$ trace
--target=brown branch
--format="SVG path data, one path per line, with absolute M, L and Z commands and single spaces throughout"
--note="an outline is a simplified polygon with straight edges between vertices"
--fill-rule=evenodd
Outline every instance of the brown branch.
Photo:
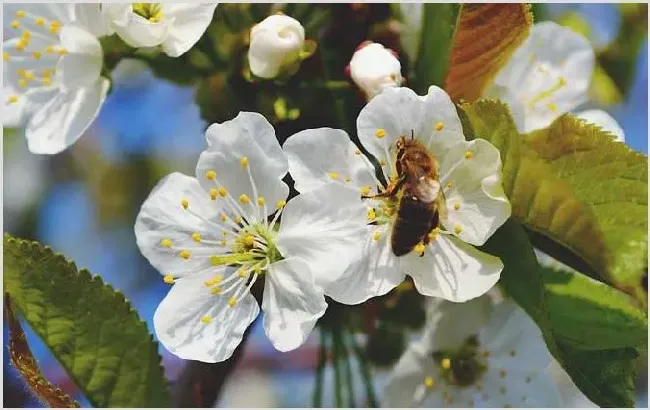
M 37 362 L 28 346 L 25 334 L 18 320 L 14 314 L 11 307 L 9 294 L 5 294 L 5 312 L 9 327 L 9 352 L 11 362 L 19 371 L 32 392 L 36 394 L 39 399 L 51 407 L 56 408 L 76 408 L 80 407 L 79 403 L 58 387 L 52 384 L 44 377 L 39 368 Z

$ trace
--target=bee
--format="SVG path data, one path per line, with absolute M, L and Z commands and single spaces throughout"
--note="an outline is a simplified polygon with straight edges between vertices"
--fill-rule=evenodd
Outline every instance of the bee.
M 439 181 L 438 164 L 435 158 L 420 141 L 414 139 L 412 134 L 410 139 L 401 136 L 396 143 L 396 163 L 397 178 L 381 193 L 375 197 L 396 197 L 401 192 L 398 205 L 396 219 L 391 235 L 391 247 L 395 256 L 401 256 L 407 254 L 419 243 L 428 244 L 430 240 L 429 233 L 439 227 L 441 216 L 444 220 L 447 216 L 446 201 Z

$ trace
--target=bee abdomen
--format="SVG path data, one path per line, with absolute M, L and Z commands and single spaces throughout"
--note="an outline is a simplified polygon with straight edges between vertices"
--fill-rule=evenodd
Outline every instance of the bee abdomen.
M 410 252 L 422 239 L 431 229 L 431 222 L 435 212 L 431 204 L 424 203 L 410 196 L 403 196 L 400 202 L 397 214 L 397 219 L 392 232 L 391 239 L 391 246 L 395 256 L 402 256 Z

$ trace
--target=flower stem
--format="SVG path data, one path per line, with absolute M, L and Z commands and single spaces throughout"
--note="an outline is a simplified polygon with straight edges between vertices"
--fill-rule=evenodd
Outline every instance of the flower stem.
M 314 392 L 313 399 L 313 407 L 319 408 L 322 407 L 322 392 L 324 371 L 327 360 L 326 337 L 326 333 L 325 329 L 322 325 L 320 328 L 320 344 L 318 361 L 318 365 L 316 371 L 316 375 Z
M 339 408 L 343 406 L 342 387 L 342 383 L 340 361 L 340 340 L 341 336 L 339 328 L 335 326 L 332 332 L 333 344 L 332 342 L 333 354 L 334 376 L 335 398 L 335 406 Z
M 370 407 L 378 407 L 376 399 L 372 382 L 372 377 L 370 373 L 369 365 L 364 352 L 362 350 L 351 335 L 350 334 L 351 345 L 358 359 L 364 383 L 366 391 L 367 405 Z
M 345 361 L 346 381 L 348 392 L 348 407 L 356 407 L 355 399 L 354 386 L 351 365 L 351 356 L 350 352 L 348 348 L 345 344 L 343 337 L 340 338 L 341 347 L 345 356 Z

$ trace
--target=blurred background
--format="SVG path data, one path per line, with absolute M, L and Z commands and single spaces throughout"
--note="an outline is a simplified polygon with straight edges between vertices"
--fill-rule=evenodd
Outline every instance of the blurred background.
M 236 84 L 226 89 L 220 76 L 214 76 L 208 81 L 180 86 L 152 74 L 142 62 L 121 62 L 113 71 L 113 89 L 92 128 L 69 150 L 57 156 L 39 156 L 28 153 L 24 136 L 17 130 L 4 129 L 4 230 L 16 236 L 41 241 L 87 268 L 124 293 L 145 321 L 150 323 L 156 307 L 169 289 L 160 276 L 139 253 L 133 232 L 133 224 L 140 205 L 158 180 L 174 170 L 193 176 L 196 161 L 205 144 L 203 132 L 208 121 L 223 121 L 234 117 L 239 109 L 257 110 L 271 116 L 281 140 L 299 129 L 336 125 L 334 114 L 305 108 L 287 122 L 278 103 L 304 107 L 296 98 L 272 96 L 267 102 L 258 97 L 259 110 L 248 99 L 232 103 Z M 629 147 L 648 154 L 648 80 L 647 5 L 585 4 L 536 4 L 533 9 L 536 21 L 552 20 L 571 27 L 587 36 L 597 52 L 598 62 L 590 106 L 605 108 L 621 123 Z M 314 371 L 318 357 L 318 334 L 313 334 L 309 342 L 293 352 L 278 353 L 267 340 L 257 320 L 242 356 L 216 405 L 234 407 L 311 407 L 314 382 Z M 323 48 L 334 41 L 344 54 L 342 68 L 362 40 L 371 39 L 398 49 L 399 24 L 391 18 L 391 7 L 385 4 L 321 4 L 342 24 L 353 23 L 342 38 L 335 28 L 324 28 L 322 23 L 306 26 L 308 37 L 319 39 Z M 24 323 L 30 345 L 46 377 L 73 395 L 83 404 L 88 404 L 57 362 Z M 3 378 L 4 405 L 8 407 L 40 407 L 10 365 L 5 342 Z M 169 381 L 176 380 L 185 363 L 171 355 L 161 345 L 160 350 Z M 227 5 L 249 11 L 253 21 L 261 21 L 270 11 L 269 6 Z M 647 371 L 644 367 L 638 381 L 638 407 L 647 407 Z M 565 388 L 568 405 L 589 406 L 590 402 L 569 386 Z M 328 367 L 325 371 L 324 406 L 332 406 L 332 370 Z M 379 396 L 386 371 L 379 368 L 374 373 L 375 388 Z M 317 55 L 305 62 L 299 75 L 309 76 L 310 64 L 318 64 L 322 58 Z M 342 69 L 330 77 L 344 80 Z M 363 395 L 362 383 L 357 383 L 359 397 Z M 219 5 L 216 16 L 225 8 Z

